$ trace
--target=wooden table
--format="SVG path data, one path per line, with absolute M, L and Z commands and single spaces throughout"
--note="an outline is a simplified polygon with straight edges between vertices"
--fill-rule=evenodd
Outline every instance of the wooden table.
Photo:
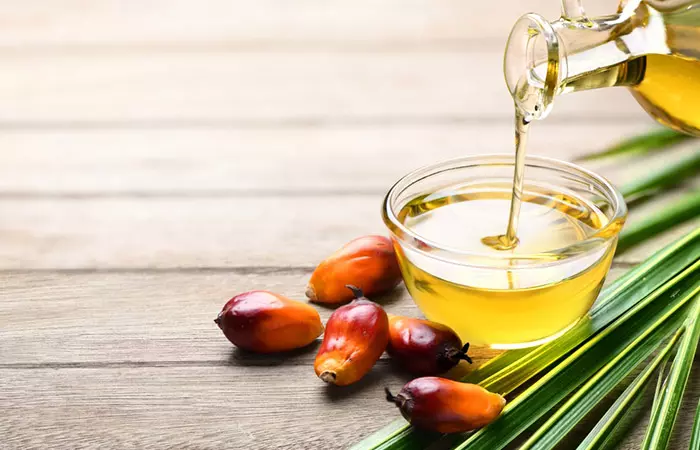
M 345 447 L 395 419 L 398 412 L 383 400 L 382 387 L 398 388 L 408 379 L 382 359 L 364 381 L 346 389 L 327 388 L 313 375 L 312 362 L 317 346 L 285 356 L 256 356 L 234 350 L 212 321 L 224 302 L 238 292 L 266 288 L 300 300 L 313 266 L 351 237 L 384 231 L 378 212 L 383 193 L 402 174 L 424 164 L 463 155 L 512 151 L 512 108 L 501 75 L 502 48 L 511 25 L 525 9 L 517 2 L 470 2 L 462 0 L 259 0 L 3 1 L 0 5 L 0 268 L 2 275 L 0 302 L 0 449 L 56 448 L 329 449 Z M 653 126 L 626 91 L 610 89 L 559 99 L 551 117 L 533 128 L 531 152 L 568 160 Z M 616 259 L 611 277 L 615 277 L 698 224 L 694 222 L 674 229 Z M 619 183 L 670 159 L 668 153 L 661 158 L 619 162 L 595 167 Z M 676 448 L 683 448 L 700 390 L 696 371 L 679 423 Z M 393 313 L 419 315 L 403 288 L 380 300 Z M 634 221 L 683 193 L 683 188 L 632 212 Z M 559 8 L 554 0 L 531 0 L 527 8 L 554 16 Z M 644 417 L 623 448 L 635 448 L 644 431 Z M 478 349 L 474 354 L 478 364 L 495 353 Z

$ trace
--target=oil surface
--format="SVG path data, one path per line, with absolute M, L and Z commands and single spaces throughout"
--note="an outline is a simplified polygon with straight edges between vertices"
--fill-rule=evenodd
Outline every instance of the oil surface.
M 450 326 L 464 339 L 475 345 L 486 345 L 496 348 L 513 348 L 527 345 L 550 337 L 572 325 L 587 312 L 598 293 L 610 264 L 613 250 L 604 250 L 585 258 L 562 258 L 557 250 L 587 239 L 607 224 L 607 217 L 595 207 L 573 196 L 546 189 L 525 189 L 522 196 L 518 245 L 507 251 L 499 250 L 483 244 L 482 238 L 504 229 L 509 216 L 511 187 L 507 182 L 453 187 L 410 201 L 398 215 L 400 221 L 423 239 L 472 255 L 464 258 L 497 256 L 504 261 L 505 267 L 476 267 L 472 264 L 449 262 L 431 257 L 429 252 L 415 252 L 399 249 L 399 260 L 409 291 L 427 317 Z M 526 256 L 547 263 L 534 268 L 518 267 L 516 258 Z M 509 257 L 513 258 L 513 264 L 509 270 Z

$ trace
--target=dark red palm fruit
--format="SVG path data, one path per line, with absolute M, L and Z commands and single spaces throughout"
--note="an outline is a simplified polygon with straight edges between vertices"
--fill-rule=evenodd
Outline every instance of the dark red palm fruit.
M 452 329 L 444 325 L 431 321 L 407 317 L 390 315 L 389 320 L 390 339 L 387 351 L 391 357 L 407 370 L 418 375 L 437 375 L 447 371 L 463 360 L 473 363 L 471 359 L 467 354 L 469 343 L 462 346 L 461 340 Z

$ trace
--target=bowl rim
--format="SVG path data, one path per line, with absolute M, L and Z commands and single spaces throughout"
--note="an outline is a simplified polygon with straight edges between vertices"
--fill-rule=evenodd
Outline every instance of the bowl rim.
M 501 255 L 495 254 L 487 254 L 453 248 L 436 242 L 421 236 L 399 221 L 391 204 L 404 190 L 416 183 L 449 170 L 456 170 L 481 165 L 497 165 L 514 166 L 515 160 L 513 154 L 480 154 L 446 160 L 421 167 L 406 174 L 393 184 L 385 196 L 382 205 L 382 218 L 395 239 L 426 256 L 452 263 L 474 267 L 493 268 L 502 266 L 507 261 L 510 269 L 518 269 L 542 265 L 549 265 L 542 257 L 542 253 L 516 254 L 505 252 Z M 606 225 L 595 233 L 585 239 L 565 247 L 549 250 L 545 252 L 560 262 L 564 259 L 569 260 L 589 253 L 617 238 L 627 215 L 627 207 L 623 196 L 615 186 L 604 177 L 573 163 L 543 156 L 527 155 L 525 159 L 525 167 L 537 167 L 566 173 L 593 183 L 598 190 L 603 192 L 614 208 L 613 214 Z M 450 259 L 450 255 L 460 256 L 459 262 Z M 472 257 L 477 263 L 473 264 L 463 259 Z M 425 245 L 431 248 L 430 252 L 424 251 Z

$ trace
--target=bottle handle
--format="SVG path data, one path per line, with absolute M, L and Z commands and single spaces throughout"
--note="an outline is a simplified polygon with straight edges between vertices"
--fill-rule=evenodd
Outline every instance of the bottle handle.
M 572 21 L 583 21 L 587 20 L 586 16 L 581 0 L 561 0 L 562 18 Z

